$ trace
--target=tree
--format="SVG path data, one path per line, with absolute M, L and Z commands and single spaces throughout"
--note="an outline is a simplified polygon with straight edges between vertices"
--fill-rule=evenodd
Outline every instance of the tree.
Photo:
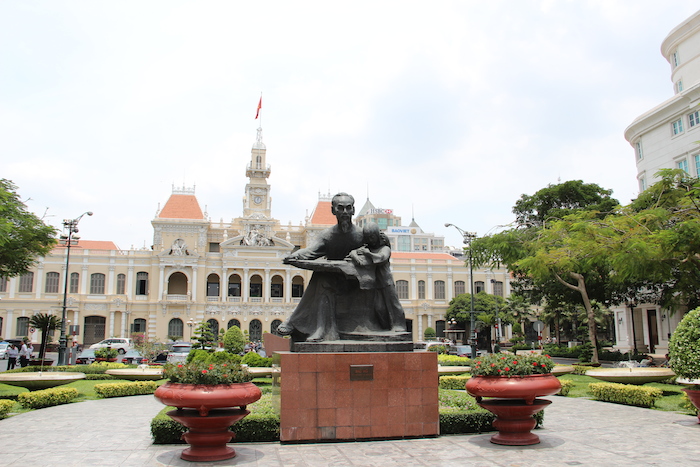
M 244 336 L 242 332 L 239 327 L 234 325 L 229 328 L 225 333 L 222 340 L 223 341 L 224 349 L 228 352 L 236 355 L 242 353 L 244 349 L 246 341 Z
M 28 325 L 39 330 L 41 333 L 41 346 L 39 354 L 39 359 L 43 361 L 46 353 L 46 349 L 50 332 L 60 328 L 62 320 L 54 315 L 40 313 L 32 316 L 29 320 Z
M 485 329 L 489 331 L 486 334 L 486 343 L 490 349 L 491 341 L 491 330 L 498 322 L 499 317 L 502 324 L 512 324 L 513 320 L 513 316 L 510 312 L 507 302 L 501 296 L 491 295 L 483 291 L 475 294 L 475 327 L 478 329 Z M 470 312 L 471 308 L 471 294 L 467 293 L 458 295 L 451 300 L 445 316 L 446 322 L 454 318 L 466 330 L 467 324 L 471 322 Z
M 145 358 L 150 362 L 155 361 L 157 357 L 168 349 L 167 345 L 162 343 L 150 340 L 147 335 L 144 335 L 143 338 L 135 342 L 134 346 L 137 351 Z
M 436 333 L 435 329 L 431 327 L 427 327 L 424 331 L 424 339 L 428 340 L 433 339 L 436 337 Z
M 206 322 L 202 322 L 195 328 L 192 340 L 196 342 L 192 346 L 193 349 L 201 349 L 208 350 L 212 352 L 215 350 L 215 344 L 217 341 L 217 337 L 211 329 L 210 325 Z
M 45 224 L 42 220 L 32 213 L 28 212 L 25 205 L 20 199 L 16 191 L 17 187 L 10 181 L 6 179 L 0 179 L 0 277 L 14 277 L 27 271 L 36 261 L 37 257 L 47 255 L 56 243 L 55 237 L 57 230 Z

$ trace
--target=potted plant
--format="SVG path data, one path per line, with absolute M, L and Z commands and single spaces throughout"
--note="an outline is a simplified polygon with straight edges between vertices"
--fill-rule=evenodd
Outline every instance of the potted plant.
M 500 432 L 491 438 L 491 443 L 507 445 L 527 445 L 539 443 L 539 437 L 530 431 L 536 426 L 534 415 L 552 402 L 540 399 L 536 397 L 556 394 L 562 388 L 559 380 L 551 374 L 554 363 L 548 355 L 533 354 L 517 355 L 501 353 L 491 354 L 476 359 L 470 371 L 472 376 L 466 383 L 466 391 L 477 399 L 477 404 L 497 415 L 493 425 Z M 498 398 L 484 400 L 486 398 Z
M 700 410 L 700 308 L 696 308 L 685 315 L 673 333 L 669 345 L 669 365 L 679 378 L 679 382 L 688 386 L 684 391 L 694 406 Z M 700 411 L 698 415 L 700 423 Z
M 94 351 L 96 361 L 100 361 L 115 362 L 117 361 L 118 350 L 107 347 L 99 348 Z
M 167 413 L 172 418 L 187 427 L 189 431 L 183 434 L 183 439 L 191 445 L 181 453 L 181 458 L 190 461 L 208 462 L 227 459 L 235 456 L 235 450 L 225 444 L 233 438 L 234 433 L 228 429 L 232 424 L 248 415 L 247 405 L 258 400 L 262 395 L 260 389 L 251 382 L 252 377 L 245 368 L 235 361 L 223 362 L 209 362 L 205 360 L 194 360 L 187 363 L 165 365 L 163 375 L 170 380 L 158 388 L 154 395 L 163 404 L 178 408 Z

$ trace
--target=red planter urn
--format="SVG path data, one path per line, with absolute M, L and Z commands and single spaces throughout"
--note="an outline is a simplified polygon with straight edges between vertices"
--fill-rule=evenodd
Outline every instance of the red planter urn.
M 692 389 L 683 389 L 683 390 L 686 394 L 695 407 L 698 409 L 698 418 L 700 424 L 700 390 Z
M 540 443 L 539 437 L 530 431 L 536 427 L 534 415 L 545 408 L 552 401 L 537 399 L 537 397 L 556 394 L 561 388 L 559 380 L 550 373 L 520 376 L 476 376 L 469 379 L 466 384 L 466 389 L 469 394 L 475 397 L 480 406 L 497 416 L 492 425 L 500 432 L 491 437 L 490 441 L 495 444 L 508 445 L 530 445 Z
M 245 410 L 247 405 L 260 399 L 262 394 L 259 388 L 251 382 L 231 384 L 208 385 L 175 383 L 167 382 L 159 387 L 153 395 L 163 404 L 179 409 L 166 413 L 172 418 L 190 429 L 181 438 L 191 445 L 181 453 L 181 458 L 189 461 L 208 462 L 228 459 L 235 456 L 235 449 L 226 445 L 236 434 L 228 429 L 232 424 L 248 415 L 249 411 Z

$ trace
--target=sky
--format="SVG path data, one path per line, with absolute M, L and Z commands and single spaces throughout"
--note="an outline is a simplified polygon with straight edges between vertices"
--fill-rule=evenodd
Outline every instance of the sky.
M 461 246 L 461 235 L 446 222 L 480 235 L 494 233 L 513 222 L 512 207 L 520 196 L 566 180 L 581 180 L 608 188 L 623 206 L 638 195 L 634 151 L 622 134 L 632 120 L 673 95 L 670 66 L 660 52 L 661 43 L 671 30 L 698 10 L 697 0 L 624 0 L 358 1 L 122 1 L 0 1 L 0 177 L 13 181 L 28 208 L 54 227 L 89 210 L 95 214 L 80 221 L 80 236 L 87 240 L 112 240 L 122 249 L 149 247 L 154 242 L 151 221 L 176 187 L 194 187 L 200 205 L 214 222 L 241 216 L 247 166 L 260 124 L 271 171 L 272 216 L 284 224 L 300 225 L 315 206 L 319 195 L 344 191 L 354 195 L 358 210 L 368 197 L 377 208 L 391 209 L 408 225 L 413 217 L 423 230 L 444 237 L 447 245 Z M 262 94 L 260 119 L 254 117 Z

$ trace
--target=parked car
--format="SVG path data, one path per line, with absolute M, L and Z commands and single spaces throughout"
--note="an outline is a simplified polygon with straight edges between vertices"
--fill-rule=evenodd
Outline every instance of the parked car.
M 96 358 L 94 349 L 83 349 L 77 357 L 76 364 L 90 364 L 94 362 Z
M 438 346 L 442 346 L 446 348 L 450 348 L 448 347 L 451 345 L 443 342 L 434 341 L 430 341 L 432 342 L 414 342 L 414 350 L 423 350 L 427 351 L 428 350 L 432 347 Z
M 113 349 L 117 349 L 120 354 L 125 354 L 127 350 L 131 349 L 133 346 L 133 340 L 130 338 L 108 338 L 110 339 L 105 339 L 97 343 L 91 345 L 90 349 L 104 348 L 109 347 Z
M 130 364 L 135 364 L 148 363 L 148 359 L 147 359 L 136 350 L 131 349 L 121 356 L 121 363 Z
M 10 344 L 7 342 L 0 342 L 0 359 L 8 359 L 7 350 L 8 349 Z
M 471 345 L 452 345 L 448 350 L 448 354 L 471 358 L 472 352 Z M 489 353 L 485 350 L 481 350 L 477 349 L 476 356 L 481 356 Z
M 167 360 L 168 363 L 184 362 L 192 348 L 192 344 L 188 342 L 179 342 L 172 344 L 171 349 L 168 351 Z

